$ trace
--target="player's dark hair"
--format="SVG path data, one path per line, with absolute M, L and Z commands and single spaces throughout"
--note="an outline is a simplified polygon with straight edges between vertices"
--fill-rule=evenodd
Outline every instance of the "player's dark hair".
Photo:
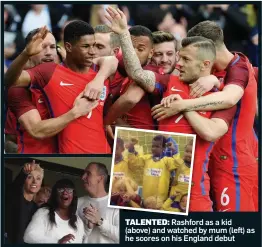
M 149 38 L 152 44 L 153 44 L 153 36 L 151 30 L 144 26 L 139 25 L 135 25 L 137 26 L 134 26 L 129 29 L 130 35 L 137 37 L 141 36 L 145 36 Z
M 64 42 L 74 43 L 78 41 L 81 37 L 86 35 L 90 35 L 94 34 L 94 30 L 92 27 L 92 26 L 85 22 L 80 20 L 76 20 L 71 22 L 67 25 L 66 26 L 64 30 Z
M 166 146 L 167 140 L 165 136 L 161 135 L 158 135 L 154 137 L 153 140 L 153 141 L 157 141 L 162 143 L 162 147 L 165 148 Z
M 190 29 L 187 34 L 187 37 L 197 36 L 201 36 L 211 40 L 215 43 L 216 47 L 221 47 L 224 43 L 224 38 L 223 31 L 217 23 L 212 21 L 204 21 L 199 23 Z
M 105 164 L 98 162 L 91 162 L 86 166 L 88 167 L 90 165 L 95 165 L 97 169 L 97 173 L 102 176 L 104 176 L 104 186 L 106 187 L 107 182 L 108 178 L 108 171 L 105 165 Z
M 201 36 L 195 36 L 191 37 L 188 37 L 183 39 L 181 44 L 182 46 L 182 48 L 184 48 L 191 45 L 198 48 L 198 58 L 201 60 L 210 59 L 208 60 L 214 61 L 216 57 L 216 50 L 214 42 L 212 40 L 205 38 Z
M 55 211 L 58 207 L 58 197 L 59 195 L 57 190 L 61 188 L 72 188 L 73 190 L 73 198 L 70 206 L 69 207 L 69 224 L 73 229 L 77 230 L 77 224 L 76 226 L 77 218 L 76 214 L 78 199 L 75 189 L 75 187 L 72 181 L 68 179 L 60 179 L 62 180 L 58 180 L 52 189 L 51 195 L 48 202 L 44 207 L 48 209 L 49 209 L 49 220 L 51 223 L 52 224 L 56 225 L 55 216 Z

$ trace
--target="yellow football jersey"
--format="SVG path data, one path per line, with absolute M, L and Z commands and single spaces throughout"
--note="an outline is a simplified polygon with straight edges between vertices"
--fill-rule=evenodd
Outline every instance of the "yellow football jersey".
M 162 207 L 162 209 L 166 211 L 181 212 L 181 210 L 177 207 L 179 206 L 175 207 L 172 207 L 172 205 L 174 201 L 169 198 L 164 202 L 164 203 Z
M 173 181 L 170 192 L 170 196 L 171 196 L 175 193 L 173 192 L 178 192 L 182 195 L 183 194 L 187 194 L 188 192 L 188 188 L 190 180 L 190 174 L 191 168 L 187 166 L 186 165 L 183 160 L 181 164 L 176 171 L 176 174 Z
M 170 180 L 170 171 L 177 169 L 181 163 L 181 160 L 178 155 L 171 157 L 164 157 L 161 159 L 153 160 L 152 154 L 139 156 L 131 153 L 129 153 L 128 157 L 129 159 L 128 164 L 131 171 L 135 166 L 135 168 L 143 166 L 143 185 L 142 196 L 144 199 L 151 196 L 157 196 L 165 200 L 167 199 Z

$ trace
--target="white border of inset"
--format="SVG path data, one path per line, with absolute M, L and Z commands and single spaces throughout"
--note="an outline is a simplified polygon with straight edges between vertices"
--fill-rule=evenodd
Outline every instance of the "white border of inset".
M 195 152 L 196 134 L 187 134 L 174 132 L 170 132 L 154 130 L 149 130 L 132 128 L 120 127 L 116 127 L 114 139 L 114 144 L 113 149 L 112 160 L 110 178 L 109 192 L 108 201 L 108 207 L 112 208 L 121 209 L 150 212 L 161 213 L 169 214 L 182 215 L 188 215 L 190 198 L 191 196 L 191 188 L 192 180 L 193 168 Z M 188 193 L 187 208 L 185 213 L 181 212 L 174 212 L 162 210 L 153 210 L 141 208 L 124 207 L 111 205 L 110 203 L 111 199 L 111 191 L 112 187 L 113 175 L 115 156 L 115 150 L 117 141 L 118 131 L 119 130 L 125 130 L 137 132 L 144 132 L 162 134 L 166 135 L 179 136 L 193 137 L 193 143 L 192 154 L 191 165 L 190 178 L 190 182 L 188 188 Z

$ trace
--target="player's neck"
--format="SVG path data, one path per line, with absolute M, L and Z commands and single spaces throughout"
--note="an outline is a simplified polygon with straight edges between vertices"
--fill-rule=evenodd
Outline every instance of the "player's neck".
M 234 56 L 230 51 L 225 48 L 226 49 L 222 49 L 218 51 L 217 50 L 216 57 L 216 69 L 217 71 L 221 71 L 225 70 L 233 58 Z
M 64 62 L 64 63 L 66 66 L 67 67 L 73 71 L 78 73 L 85 74 L 83 73 L 88 73 L 88 72 L 90 68 L 91 67 L 87 67 L 81 66 L 82 67 L 77 66 L 74 62 L 69 59 L 66 59 Z

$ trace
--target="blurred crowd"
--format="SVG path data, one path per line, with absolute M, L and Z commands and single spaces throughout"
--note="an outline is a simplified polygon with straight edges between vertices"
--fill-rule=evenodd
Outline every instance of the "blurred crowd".
M 172 33 L 177 39 L 181 39 L 185 37 L 188 30 L 199 22 L 206 20 L 211 20 L 217 22 L 224 31 L 225 43 L 229 50 L 242 52 L 248 56 L 253 66 L 258 66 L 258 23 L 257 19 L 258 11 L 258 6 L 250 4 L 234 4 L 210 5 L 192 4 L 188 5 L 182 4 L 135 4 L 117 5 L 124 12 L 128 19 L 129 26 L 138 25 L 142 25 L 147 27 L 152 31 L 160 30 Z M 23 50 L 25 43 L 24 39 L 31 30 L 45 25 L 51 30 L 59 44 L 63 44 L 63 28 L 72 20 L 79 19 L 88 22 L 94 27 L 99 24 L 104 24 L 107 20 L 105 17 L 105 10 L 108 5 L 72 4 L 65 4 L 54 3 L 50 4 L 24 4 L 4 5 L 4 46 L 5 66 L 7 68 L 15 57 Z

